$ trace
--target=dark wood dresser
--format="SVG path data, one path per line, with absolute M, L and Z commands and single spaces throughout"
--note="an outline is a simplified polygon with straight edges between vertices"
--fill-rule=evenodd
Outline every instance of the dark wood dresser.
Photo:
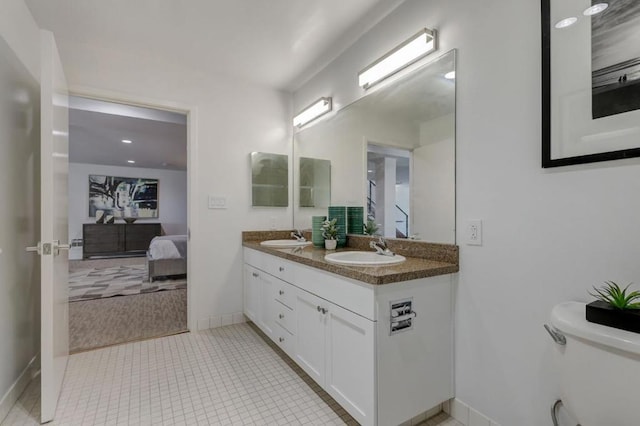
M 83 224 L 83 257 L 100 256 L 123 254 L 138 252 L 143 252 L 148 249 L 150 241 L 156 236 L 161 235 L 162 229 L 160 223 L 135 223 L 133 224 Z

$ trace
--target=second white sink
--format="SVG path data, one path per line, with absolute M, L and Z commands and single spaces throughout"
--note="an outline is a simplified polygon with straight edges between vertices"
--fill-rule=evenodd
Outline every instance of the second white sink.
M 266 247 L 277 248 L 288 248 L 303 247 L 313 244 L 309 241 L 299 241 L 292 239 L 282 239 L 280 240 L 269 240 L 263 241 L 259 244 Z
M 400 255 L 391 256 L 381 255 L 372 251 L 346 251 L 342 252 L 338 252 L 325 255 L 324 259 L 330 263 L 348 266 L 381 266 L 398 264 L 404 262 L 406 258 Z

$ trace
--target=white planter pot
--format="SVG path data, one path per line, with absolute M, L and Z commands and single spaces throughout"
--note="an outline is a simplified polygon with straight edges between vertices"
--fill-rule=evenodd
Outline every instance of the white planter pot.
M 328 250 L 335 250 L 337 246 L 337 240 L 331 240 L 327 239 L 324 241 L 325 245 L 325 249 Z

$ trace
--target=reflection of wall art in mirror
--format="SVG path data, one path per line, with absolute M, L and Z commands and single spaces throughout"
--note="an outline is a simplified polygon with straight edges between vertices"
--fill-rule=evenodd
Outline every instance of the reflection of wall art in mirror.
M 289 194 L 288 187 L 288 155 L 254 152 L 250 154 L 251 159 L 252 179 L 252 206 L 277 207 L 287 207 Z
M 101 210 L 103 215 L 110 215 L 118 218 L 127 217 L 150 218 L 157 218 L 159 214 L 158 205 L 158 180 L 146 178 L 133 178 L 96 175 L 89 175 L 89 217 L 96 217 L 98 222 L 97 212 Z
M 405 183 L 398 188 L 398 180 L 390 178 L 385 180 L 389 188 L 383 193 L 387 200 L 375 199 L 380 205 L 392 197 L 398 200 L 391 205 L 406 205 L 408 222 L 401 223 L 402 234 L 407 236 L 419 234 L 421 239 L 428 242 L 455 244 L 455 92 L 456 88 L 455 69 L 455 51 L 449 51 L 400 78 L 379 83 L 378 88 L 324 120 L 313 123 L 294 133 L 294 159 L 307 158 L 322 158 L 331 161 L 331 205 L 368 206 L 370 171 L 375 172 L 367 161 L 367 147 L 374 145 L 384 148 L 384 152 L 403 152 L 402 169 L 395 175 Z M 325 209 L 300 208 L 297 201 L 294 205 L 294 228 L 310 228 L 311 216 L 325 214 Z M 301 180 L 298 170 L 294 170 L 294 183 L 300 185 Z M 409 180 L 404 178 L 404 170 L 412 172 Z M 298 197 L 301 189 L 298 185 L 293 193 Z M 390 227 L 392 232 L 398 227 Z
M 542 0 L 543 114 L 542 167 L 553 167 L 618 159 L 640 156 L 640 44 L 636 41 L 640 35 L 640 2 L 634 1 L 614 0 L 592 6 L 566 2 L 562 0 Z M 578 16 L 576 20 L 566 21 L 567 16 Z
M 299 179 L 300 195 L 299 199 L 300 207 L 308 207 L 325 208 L 329 206 L 331 197 L 331 162 L 327 160 L 300 157 L 299 162 Z

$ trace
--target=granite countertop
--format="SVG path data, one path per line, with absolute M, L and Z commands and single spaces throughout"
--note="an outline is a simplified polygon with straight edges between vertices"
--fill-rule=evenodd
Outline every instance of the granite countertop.
M 420 243 L 396 240 L 388 240 L 388 244 L 391 250 L 406 257 L 406 261 L 400 264 L 374 267 L 344 266 L 329 263 L 323 259 L 326 253 L 354 250 L 364 250 L 369 251 L 368 244 L 370 237 L 350 236 L 347 247 L 331 251 L 311 245 L 301 249 L 297 248 L 277 249 L 261 246 L 260 242 L 265 240 L 289 238 L 290 231 L 275 231 L 267 232 L 253 231 L 243 233 L 243 246 L 292 261 L 370 284 L 380 285 L 459 272 L 457 246 L 452 245 Z M 366 241 L 367 248 L 362 248 Z

